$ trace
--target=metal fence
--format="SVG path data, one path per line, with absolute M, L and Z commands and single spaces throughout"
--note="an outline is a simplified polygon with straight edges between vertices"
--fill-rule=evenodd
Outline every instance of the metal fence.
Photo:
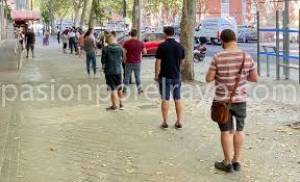
M 260 14 L 261 13 L 257 12 L 257 39 L 258 37 L 257 46 L 257 61 L 258 71 L 261 76 L 262 70 L 262 65 L 263 61 L 262 57 L 266 58 L 266 68 L 267 76 L 270 76 L 271 68 L 270 70 L 271 59 L 272 57 L 276 59 L 275 65 L 276 69 L 276 79 L 279 80 L 281 79 L 281 70 L 283 70 L 283 74 L 286 80 L 290 79 L 290 70 L 297 70 L 298 74 L 299 83 L 300 85 L 300 41 L 299 43 L 300 37 L 300 9 L 299 12 L 299 24 L 297 30 L 286 27 L 280 27 L 280 12 L 276 11 L 276 28 L 261 28 L 260 18 Z M 289 50 L 289 34 L 296 33 L 298 34 L 297 38 L 298 48 L 297 54 L 291 54 Z M 276 39 L 275 45 L 263 45 L 262 40 L 261 33 L 271 32 L 275 33 L 275 41 Z M 283 34 L 283 50 L 281 50 L 280 39 L 280 34 Z M 297 61 L 297 64 L 292 64 L 291 61 Z

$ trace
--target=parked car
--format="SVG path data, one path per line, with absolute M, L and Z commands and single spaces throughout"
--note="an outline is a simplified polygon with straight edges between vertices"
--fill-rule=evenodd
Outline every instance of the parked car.
M 156 52 L 160 44 L 163 42 L 165 37 L 163 33 L 159 33 L 153 32 L 155 33 L 146 33 L 142 35 L 142 39 L 144 43 L 145 47 L 147 51 L 147 55 L 155 55 Z
M 221 44 L 220 37 L 221 32 L 226 29 L 230 29 L 237 33 L 237 24 L 234 18 L 227 18 L 222 17 L 218 18 L 210 18 L 204 19 L 196 30 L 195 35 L 196 38 L 206 39 L 206 42 L 219 45 Z M 201 24 L 201 28 L 200 26 Z
M 247 43 L 251 41 L 257 41 L 257 32 L 255 28 L 256 27 L 250 26 L 239 26 L 238 29 L 238 33 L 237 38 L 238 36 L 238 42 L 245 43 Z
M 289 37 L 290 43 L 297 43 L 299 39 L 298 32 L 297 34 L 298 28 L 290 28 L 288 29 L 296 32 L 291 32 L 289 33 Z M 283 33 L 281 31 L 279 34 L 279 40 L 282 41 L 283 41 L 284 37 Z M 273 41 L 276 41 L 276 33 L 275 34 L 274 32 Z
M 142 40 L 144 43 L 145 47 L 147 51 L 146 57 L 147 56 L 155 55 L 158 48 L 161 43 L 165 40 L 164 37 L 165 37 L 163 33 L 153 32 L 148 32 L 143 34 L 142 35 Z M 118 43 L 123 46 L 126 41 L 129 40 L 129 35 L 118 40 Z

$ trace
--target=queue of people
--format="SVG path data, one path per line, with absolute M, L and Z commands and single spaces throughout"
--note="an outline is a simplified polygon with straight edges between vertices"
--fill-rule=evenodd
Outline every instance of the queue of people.
M 246 53 L 238 47 L 236 35 L 232 30 L 226 29 L 220 35 L 222 46 L 224 50 L 214 55 L 212 62 L 206 77 L 207 82 L 215 82 L 216 89 L 213 103 L 218 103 L 228 109 L 224 110 L 218 109 L 223 112 L 227 112 L 228 118 L 223 122 L 217 121 L 221 134 L 221 142 L 224 156 L 224 160 L 215 163 L 215 168 L 229 173 L 241 170 L 241 152 L 245 137 L 244 131 L 247 107 L 246 101 L 247 93 L 246 87 L 247 82 L 258 82 L 258 76 L 256 66 L 254 61 L 248 53 Z M 122 97 L 127 91 L 132 73 L 134 73 L 138 93 L 142 93 L 141 72 L 142 55 L 146 52 L 144 45 L 137 37 L 137 30 L 133 29 L 130 33 L 131 38 L 125 42 L 122 46 L 118 44 L 114 32 L 104 34 L 103 40 L 101 61 L 105 76 L 106 83 L 111 95 L 111 106 L 107 108 L 107 111 L 123 110 L 124 106 L 122 101 Z M 159 84 L 159 92 L 161 96 L 161 105 L 162 121 L 161 128 L 165 129 L 169 128 L 169 101 L 172 95 L 175 105 L 175 109 L 177 118 L 174 125 L 175 129 L 183 129 L 182 125 L 183 105 L 181 101 L 181 69 L 185 60 L 185 50 L 183 46 L 174 39 L 175 32 L 173 27 L 167 27 L 164 29 L 165 41 L 159 45 L 155 57 L 155 75 L 154 80 Z M 96 75 L 96 51 L 97 47 L 93 29 L 89 29 L 84 35 L 83 44 L 83 48 L 86 53 L 87 72 L 90 77 L 90 67 L 92 66 L 94 75 Z M 212 113 L 212 115 L 219 115 L 225 113 Z M 64 43 L 67 39 L 62 38 Z M 71 31 L 71 38 L 74 34 Z M 123 69 L 122 64 L 126 66 Z
M 214 164 L 216 169 L 230 173 L 241 170 L 241 154 L 243 145 L 245 138 L 244 130 L 247 113 L 247 93 L 246 86 L 247 82 L 257 82 L 258 78 L 257 69 L 254 61 L 249 54 L 245 52 L 238 47 L 236 35 L 231 29 L 225 29 L 220 36 L 223 50 L 214 55 L 206 77 L 207 83 L 215 82 L 216 89 L 212 107 L 212 118 L 219 126 L 221 138 L 220 138 L 224 156 L 223 160 Z M 132 73 L 134 73 L 137 90 L 139 94 L 143 93 L 141 76 L 142 68 L 142 57 L 146 52 L 144 45 L 137 37 L 137 30 L 133 29 L 130 33 L 131 38 L 122 45 L 118 44 L 115 32 L 105 32 L 101 37 L 102 43 L 101 47 L 102 51 L 101 58 L 102 68 L 104 72 L 107 86 L 111 96 L 111 106 L 105 109 L 109 111 L 124 110 L 124 105 L 122 101 L 123 94 L 127 94 L 128 88 Z M 161 109 L 162 119 L 161 128 L 165 129 L 169 128 L 169 101 L 172 95 L 175 104 L 176 120 L 174 125 L 175 129 L 183 129 L 182 125 L 183 105 L 181 101 L 181 69 L 185 60 L 185 50 L 183 46 L 174 39 L 175 31 L 173 27 L 167 27 L 164 29 L 165 41 L 159 45 L 155 57 L 156 59 L 154 67 L 154 80 L 159 84 L 159 92 L 161 96 Z M 69 44 L 70 54 L 75 53 L 80 56 L 84 50 L 86 57 L 86 70 L 89 77 L 91 77 L 91 69 L 95 79 L 97 71 L 96 50 L 100 47 L 96 44 L 95 31 L 91 28 L 84 34 L 78 29 L 70 28 L 63 31 L 60 35 L 58 42 L 62 41 L 63 45 L 63 52 L 66 53 Z M 35 33 L 30 29 L 26 29 L 19 32 L 19 42 L 23 50 L 25 45 L 27 53 L 28 58 L 30 51 L 34 58 Z M 224 120 L 218 120 L 216 115 L 229 116 Z
M 71 54 L 75 53 L 75 55 L 83 56 L 82 55 L 84 35 L 83 33 L 85 33 L 79 28 L 72 27 L 70 28 L 68 27 L 64 29 L 62 33 L 59 30 L 57 33 L 57 40 L 59 45 L 62 40 L 63 47 L 62 48 L 64 53 L 67 53 L 67 49 L 69 48 Z

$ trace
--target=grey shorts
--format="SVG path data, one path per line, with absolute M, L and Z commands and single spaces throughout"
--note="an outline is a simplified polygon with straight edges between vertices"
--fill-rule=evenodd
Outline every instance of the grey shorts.
M 243 131 L 244 129 L 245 121 L 247 114 L 247 110 L 246 108 L 247 104 L 245 103 L 235 103 L 233 104 L 232 105 L 230 111 L 231 116 L 231 120 L 227 123 L 222 125 L 223 124 L 219 124 L 219 129 L 220 127 L 221 132 L 230 131 L 236 129 L 236 131 Z M 236 122 L 236 128 L 235 125 L 235 120 Z

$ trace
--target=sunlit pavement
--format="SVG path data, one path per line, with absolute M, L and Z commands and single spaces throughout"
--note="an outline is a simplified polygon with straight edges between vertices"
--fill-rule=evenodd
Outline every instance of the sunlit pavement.
M 83 93 L 81 100 L 73 99 L 66 101 L 58 100 L 56 96 L 44 101 L 24 101 L 6 102 L 4 107 L 0 107 L 0 182 L 77 182 L 81 181 L 98 182 L 185 182 L 262 181 L 277 181 L 298 182 L 300 175 L 300 130 L 291 129 L 285 125 L 300 120 L 299 112 L 300 108 L 299 103 L 276 102 L 269 99 L 262 102 L 254 101 L 249 102 L 248 118 L 246 131 L 247 135 L 243 165 L 243 171 L 229 175 L 215 170 L 213 166 L 214 162 L 223 158 L 219 144 L 219 133 L 217 125 L 210 121 L 209 112 L 211 93 L 203 97 L 197 92 L 203 91 L 207 88 L 203 77 L 209 64 L 205 62 L 196 64 L 196 76 L 199 82 L 184 84 L 196 88 L 194 98 L 184 100 L 185 105 L 184 128 L 181 132 L 172 128 L 166 131 L 159 130 L 159 125 L 161 120 L 158 94 L 152 91 L 151 99 L 147 99 L 146 94 L 139 96 L 130 96 L 125 102 L 126 111 L 106 112 L 105 108 L 109 105 L 108 101 L 97 101 L 97 90 L 92 89 L 92 101 L 87 93 Z M 0 80 L 2 84 L 14 84 L 19 87 L 25 84 L 37 86 L 41 84 L 59 86 L 65 84 L 69 84 L 74 87 L 87 84 L 94 88 L 99 84 L 104 84 L 103 74 L 98 74 L 96 79 L 88 79 L 85 73 L 85 63 L 83 59 L 69 54 L 64 54 L 56 44 L 49 47 L 38 46 L 36 58 L 29 59 L 20 73 L 0 73 Z M 143 79 L 145 87 L 153 83 L 153 67 L 154 59 L 150 57 L 144 59 L 143 68 Z M 269 79 L 262 82 L 271 85 L 275 83 L 287 84 L 292 82 L 275 82 Z M 174 122 L 175 116 L 172 108 L 170 124 Z M 106 90 L 102 88 L 100 96 L 107 96 Z M 298 90 L 299 97 L 299 85 L 293 83 Z M 62 91 L 62 95 L 66 96 L 69 94 Z

